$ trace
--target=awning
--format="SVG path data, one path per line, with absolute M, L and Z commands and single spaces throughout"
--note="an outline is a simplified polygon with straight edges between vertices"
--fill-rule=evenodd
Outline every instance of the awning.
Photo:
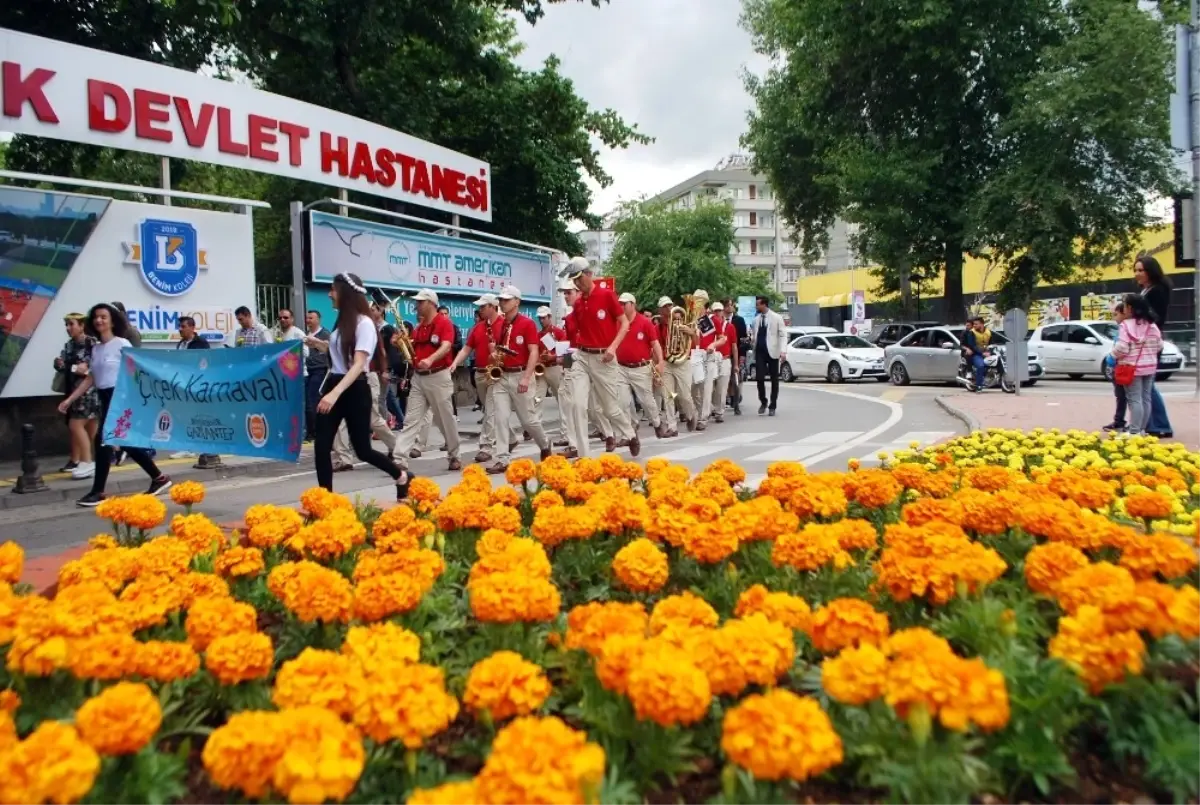
M 840 307 L 850 304 L 852 297 L 852 293 L 837 294 L 819 297 L 816 301 L 817 305 L 822 308 Z

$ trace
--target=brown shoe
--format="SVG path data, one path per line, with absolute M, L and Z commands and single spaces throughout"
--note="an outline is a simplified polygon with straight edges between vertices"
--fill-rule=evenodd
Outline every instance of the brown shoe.
M 685 420 L 689 431 L 693 431 L 697 430 L 698 423 L 696 419 L 692 417 L 692 419 Z
M 540 460 L 544 461 L 550 457 L 552 453 L 551 447 L 547 447 L 540 450 Z
M 486 451 L 480 450 L 474 458 L 475 463 L 485 463 L 492 460 L 492 455 Z
M 456 458 L 451 458 L 453 459 L 449 459 L 448 466 L 448 471 L 458 471 L 462 469 L 462 466 L 460 460 Z
M 352 471 L 354 468 L 352 464 L 338 464 L 333 467 L 333 472 L 343 472 Z
M 519 443 L 517 442 L 510 442 L 509 446 L 510 450 L 510 453 L 515 452 L 519 445 Z
M 714 419 L 717 424 L 720 424 L 724 422 L 724 417 L 722 416 L 716 416 Z
M 633 439 L 629 440 L 628 445 L 631 456 L 636 457 L 639 455 L 641 446 L 639 438 L 636 435 Z
M 606 452 L 613 452 L 615 449 L 615 440 L 612 436 L 604 438 Z
M 665 435 L 666 438 L 673 438 L 679 436 L 678 430 L 672 427 Z
M 706 422 L 698 422 L 695 427 L 695 431 L 702 431 L 706 430 Z
M 566 438 L 561 438 L 554 441 L 552 446 L 557 447 L 569 447 L 570 443 Z
M 531 441 L 533 437 L 532 436 L 529 431 L 524 431 L 523 433 L 523 437 L 524 441 Z
M 665 425 L 660 424 L 660 425 L 654 427 L 654 432 L 657 438 L 664 438 L 669 432 Z
M 574 459 L 578 458 L 578 452 L 576 448 L 569 447 L 557 455 L 569 459 Z
M 502 474 L 505 473 L 508 465 L 502 462 L 498 461 L 486 469 L 487 474 L 492 475 Z
M 600 439 L 604 438 L 600 431 L 596 430 L 589 433 L 588 438 L 591 439 Z
M 422 453 L 419 449 L 414 448 L 409 451 L 409 457 L 414 459 L 421 457 Z

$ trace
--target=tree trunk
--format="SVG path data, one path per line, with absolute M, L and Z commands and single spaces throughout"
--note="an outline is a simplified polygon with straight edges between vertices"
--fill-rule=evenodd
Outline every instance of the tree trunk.
M 911 320 L 917 319 L 913 306 L 913 299 L 911 277 L 911 263 L 905 258 L 898 266 L 898 278 L 901 308 L 901 318 Z
M 954 324 L 962 323 L 965 319 L 965 315 L 963 287 L 963 266 L 964 262 L 962 244 L 955 240 L 947 244 L 945 259 L 944 286 L 943 300 L 944 304 L 944 316 L 947 323 Z

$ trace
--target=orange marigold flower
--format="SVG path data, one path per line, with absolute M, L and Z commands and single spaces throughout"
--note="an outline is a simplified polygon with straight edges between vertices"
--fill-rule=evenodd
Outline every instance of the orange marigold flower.
M 1072 546 L 1062 543 L 1051 542 L 1033 547 L 1024 558 L 1024 573 L 1027 585 L 1034 593 L 1053 594 L 1059 585 L 1074 572 L 1087 566 L 1091 563 L 1083 552 Z
M 933 521 L 941 521 L 950 522 L 961 526 L 965 517 L 965 513 L 960 502 L 952 498 L 948 499 L 921 498 L 903 506 L 901 512 L 902 521 L 911 526 L 920 526 Z
M 279 565 L 268 574 L 267 585 L 269 591 L 279 599 L 290 612 L 303 622 L 343 622 L 349 619 L 354 600 L 354 596 L 350 582 L 338 572 L 309 561 L 300 561 Z
M 565 644 L 568 649 L 583 649 L 594 656 L 599 654 L 605 640 L 614 635 L 635 635 L 641 638 L 645 636 L 649 621 L 649 617 L 641 603 L 603 602 L 592 602 L 574 607 L 567 615 L 567 630 Z
M 877 611 L 866 602 L 859 599 L 841 598 L 831 601 L 816 611 L 813 616 L 810 635 L 814 646 L 824 653 L 833 653 L 843 648 L 862 644 L 879 645 L 887 638 L 889 631 L 888 619 L 886 615 Z
M 844 486 L 847 496 L 869 509 L 881 508 L 892 504 L 900 495 L 903 489 L 888 471 L 877 469 L 870 469 L 853 473 L 844 477 Z
M 218 554 L 214 561 L 214 571 L 222 577 L 235 578 L 241 578 L 257 576 L 265 570 L 265 563 L 261 549 L 252 547 L 234 546 Z
M 432 788 L 415 788 L 407 800 L 407 805 L 462 805 L 466 803 L 482 802 L 475 781 L 473 779 L 462 781 L 451 781 Z
M 365 764 L 365 752 L 360 734 L 354 727 L 344 723 L 337 715 L 321 707 L 306 706 L 281 713 L 279 720 L 288 739 L 285 750 L 275 763 L 272 775 L 272 785 L 292 803 L 322 803 L 330 800 L 340 802 L 353 792 Z
M 1177 589 L 1174 599 L 1167 608 L 1173 630 L 1185 640 L 1194 640 L 1200 636 L 1200 591 L 1195 587 L 1189 584 Z
M 364 668 L 419 661 L 420 637 L 408 630 L 389 621 L 362 626 L 354 626 L 349 629 L 341 648 L 342 653 L 352 657 Z
M 205 497 L 205 488 L 203 484 L 195 481 L 184 481 L 172 485 L 170 492 L 170 496 L 173 502 L 182 506 L 191 506 L 202 502 Z
M 471 582 L 467 586 L 472 614 L 480 621 L 502 623 L 551 621 L 557 616 L 561 607 L 561 599 L 558 589 L 548 580 L 532 577 L 520 572 L 487 574 Z
M 270 674 L 274 663 L 274 648 L 269 636 L 259 633 L 236 633 L 216 638 L 208 646 L 204 656 L 205 667 L 222 684 L 231 685 L 246 681 L 265 678 Z
M 771 560 L 777 567 L 789 566 L 800 571 L 814 571 L 829 564 L 840 571 L 854 563 L 852 557 L 842 548 L 834 525 L 817 523 L 808 523 L 799 532 L 781 535 L 775 542 L 772 549 Z
M 1057 633 L 1049 642 L 1048 655 L 1062 660 L 1078 674 L 1095 694 L 1111 683 L 1121 681 L 1127 674 L 1138 675 L 1142 674 L 1145 645 L 1136 631 L 1108 631 L 1104 613 L 1092 605 L 1082 605 L 1072 614 L 1060 619 Z
M 409 498 L 413 501 L 419 504 L 432 504 L 437 502 L 441 496 L 441 491 L 439 486 L 436 482 L 429 478 L 423 477 L 417 477 L 412 479 L 409 489 Z
M 313 705 L 329 710 L 343 717 L 350 717 L 356 704 L 366 693 L 366 685 L 361 666 L 351 655 L 305 647 L 298 656 L 281 664 L 275 678 L 272 699 L 276 706 L 283 710 Z
M 497 805 L 518 805 L 522 803 L 590 803 L 599 801 L 599 790 L 605 774 L 605 752 L 599 745 L 589 742 L 586 733 L 571 728 L 555 717 L 524 716 L 516 719 L 497 732 L 489 755 L 474 783 L 475 798 L 459 800 L 463 802 L 485 802 Z
M 257 632 L 258 613 L 251 605 L 239 602 L 229 598 L 216 597 L 200 599 L 194 602 L 188 612 L 185 625 L 189 643 L 198 651 L 204 651 L 216 638 L 234 634 Z
M 139 643 L 130 634 L 116 633 L 106 633 L 68 640 L 67 666 L 73 675 L 79 679 L 112 680 L 121 679 L 135 670 Z
M 404 573 L 387 573 L 362 579 L 353 589 L 353 615 L 360 620 L 367 622 L 379 621 L 397 614 L 409 612 L 419 605 L 427 589 L 420 579 L 412 575 Z
M 1061 606 L 1069 613 L 1074 614 L 1081 606 L 1090 605 L 1104 611 L 1117 609 L 1133 599 L 1135 590 L 1135 580 L 1127 569 L 1115 566 L 1106 561 L 1088 565 L 1070 574 L 1059 583 L 1056 595 Z
M 265 504 L 248 507 L 244 519 L 247 529 L 247 539 L 251 545 L 261 548 L 268 548 L 280 545 L 300 530 L 304 524 L 303 518 L 295 509 Z M 313 506 L 325 513 L 333 510 L 335 504 L 325 498 L 326 490 L 319 488 L 314 488 L 320 490 L 320 495 L 315 494 L 311 488 L 305 494 L 313 493 L 304 508 L 315 516 L 321 516 L 308 507 Z
M 1006 501 L 1001 497 L 967 486 L 954 494 L 953 499 L 961 505 L 962 515 L 959 525 L 977 534 L 1002 534 L 1015 522 L 1015 514 Z
M 467 678 L 463 699 L 463 703 L 478 714 L 486 712 L 493 721 L 497 721 L 530 714 L 542 706 L 551 691 L 551 685 L 541 667 L 524 659 L 521 655 L 511 651 L 498 651 L 473 666 Z
M 547 506 L 536 510 L 530 533 L 547 548 L 554 547 L 569 539 L 588 539 L 595 534 L 599 526 L 595 513 L 583 507 Z
M 24 549 L 18 544 L 12 541 L 0 542 L 0 583 L 18 584 L 23 573 L 24 555 Z
M 989 492 L 994 492 L 1005 488 L 1012 484 L 1016 478 L 1013 472 L 1004 466 L 986 465 L 968 468 L 963 475 L 963 481 L 964 485 Z
M 428 739 L 445 730 L 459 713 L 459 702 L 445 690 L 443 670 L 437 667 L 418 663 L 376 665 L 366 669 L 366 693 L 354 708 L 353 721 L 369 737 L 378 743 L 399 739 L 407 749 L 419 749 Z
M 486 510 L 483 523 L 485 528 L 495 528 L 516 534 L 522 526 L 520 513 L 518 509 L 503 505 L 491 505 Z
M 417 518 L 411 506 L 398 504 L 383 512 L 372 525 L 372 536 L 378 545 L 379 538 L 402 532 Z M 419 547 L 415 544 L 409 547 L 413 548 Z
M 738 617 L 743 618 L 754 613 L 758 613 L 793 630 L 807 631 L 810 627 L 812 614 L 810 607 L 804 599 L 784 592 L 772 592 L 760 584 L 755 584 L 739 595 L 734 614 Z
M 21 697 L 15 690 L 9 689 L 0 690 L 0 712 L 11 714 L 15 712 L 21 705 Z
M 1186 544 L 1181 539 L 1169 534 L 1154 533 L 1144 535 L 1130 541 L 1123 547 L 1119 565 L 1129 570 L 1135 578 L 1145 579 L 1150 578 L 1157 574 L 1166 579 L 1173 579 L 1193 574 L 1197 566 L 1197 556 L 1195 548 Z
M 515 508 L 520 506 L 521 500 L 521 493 L 511 486 L 502 486 L 493 489 L 490 495 L 489 501 L 491 505 L 502 505 Z
M 27 738 L 0 755 L 0 764 L 5 772 L 0 775 L 0 802 L 35 803 L 52 802 L 60 805 L 77 802 L 85 797 L 92 789 L 101 767 L 100 757 L 95 750 L 81 739 L 75 727 L 58 721 L 48 720 L 41 723 Z
M 282 714 L 275 712 L 244 711 L 231 714 L 225 724 L 214 729 L 205 742 L 201 757 L 206 772 L 215 784 L 224 789 L 239 791 L 248 798 L 261 799 L 268 793 L 275 766 L 286 750 L 290 736 L 281 729 Z
M 745 618 L 731 620 L 714 630 L 697 630 L 684 637 L 684 646 L 694 663 L 706 673 L 713 695 L 737 696 L 750 684 L 770 686 L 791 669 L 795 655 L 793 631 L 782 624 L 771 621 L 761 614 L 752 614 Z
M 475 545 L 477 556 L 481 559 L 487 556 L 500 553 L 512 542 L 517 538 L 513 533 L 497 529 L 486 529 L 480 536 Z
M 75 716 L 75 724 L 82 738 L 100 754 L 110 756 L 135 754 L 150 743 L 162 723 L 162 712 L 157 696 L 143 683 L 119 682 L 81 704 Z
M 776 689 L 747 697 L 727 712 L 722 723 L 721 748 L 728 758 L 760 779 L 769 780 L 791 779 L 798 782 L 821 774 L 843 761 L 843 744 L 829 719 L 816 700 L 781 689 Z
M 835 535 L 839 545 L 844 551 L 859 550 L 871 550 L 878 547 L 879 536 L 874 525 L 867 520 L 855 519 L 851 518 L 838 521 L 829 526 L 831 532 Z
M 346 496 L 334 493 L 321 487 L 313 487 L 303 491 L 300 497 L 301 506 L 311 517 L 324 518 L 339 510 L 353 512 L 355 506 Z M 248 527 L 253 527 L 248 515 L 246 521 Z
M 628 589 L 635 592 L 656 592 L 664 586 L 669 576 L 669 564 L 667 555 L 650 540 L 645 538 L 640 538 L 629 543 L 619 550 L 614 557 L 612 564 L 613 573 L 619 582 Z
M 543 489 L 534 495 L 532 501 L 532 506 L 535 511 L 548 507 L 555 506 L 564 506 L 565 502 L 563 498 L 559 493 L 552 489 Z
M 715 564 L 723 561 L 737 551 L 739 543 L 739 536 L 731 527 L 727 520 L 722 519 L 709 522 L 704 522 L 684 533 L 683 538 L 683 548 L 687 554 L 701 564 Z
M 844 704 L 861 705 L 881 697 L 884 691 L 889 661 L 875 645 L 866 644 L 855 647 L 844 648 L 837 656 L 824 660 L 821 666 L 823 688 L 831 697 Z
M 284 542 L 285 547 L 296 554 L 313 558 L 318 561 L 326 561 L 338 558 L 349 552 L 351 548 L 364 542 L 366 537 L 366 529 L 358 520 L 353 511 L 338 510 L 302 528 Z
M 665 597 L 656 603 L 652 611 L 648 625 L 650 634 L 655 635 L 668 631 L 684 631 L 697 628 L 708 629 L 716 627 L 720 617 L 710 604 L 689 591 Z
M 1151 520 L 1168 518 L 1171 514 L 1171 500 L 1165 495 L 1157 491 L 1148 490 L 1129 493 L 1124 498 L 1125 511 L 1132 517 Z
M 518 459 L 510 463 L 505 473 L 506 480 L 512 485 L 517 486 L 524 484 L 536 477 L 537 469 L 533 461 L 526 459 Z
M 134 660 L 137 676 L 161 682 L 168 682 L 185 679 L 195 674 L 199 669 L 200 664 L 199 655 L 189 643 L 166 641 L 146 641 L 138 644 Z
M 640 654 L 629 671 L 626 692 L 639 719 L 651 720 L 665 727 L 694 724 L 706 715 L 711 704 L 712 694 L 708 678 L 704 672 L 694 664 L 687 652 L 665 643 L 653 641 Z

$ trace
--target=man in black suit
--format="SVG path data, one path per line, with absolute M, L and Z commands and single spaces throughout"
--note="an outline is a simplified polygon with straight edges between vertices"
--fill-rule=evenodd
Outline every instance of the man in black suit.
M 733 362 L 729 392 L 729 403 L 734 411 L 735 415 L 741 415 L 740 405 L 742 400 L 742 381 L 744 369 L 744 364 L 749 348 L 748 328 L 744 317 L 736 313 L 737 309 L 732 299 L 725 299 L 724 304 L 725 311 L 733 311 L 730 320 L 734 327 L 737 340 L 736 346 L 733 356 Z

